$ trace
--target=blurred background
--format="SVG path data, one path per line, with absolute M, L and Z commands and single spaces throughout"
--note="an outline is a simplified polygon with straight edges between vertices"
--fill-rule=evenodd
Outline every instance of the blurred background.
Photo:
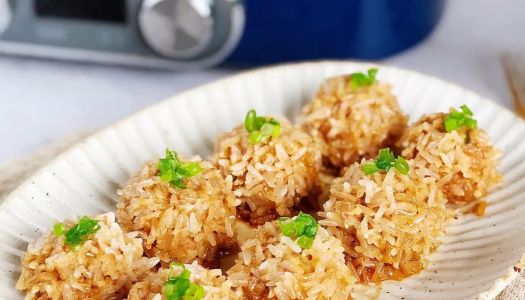
M 0 136 L 4 142 L 0 147 L 0 165 L 35 152 L 44 146 L 76 134 L 95 131 L 150 105 L 195 86 L 256 67 L 294 61 L 333 59 L 350 59 L 367 60 L 415 70 L 459 84 L 512 109 L 514 104 L 502 63 L 502 55 L 512 54 L 507 61 L 508 68 L 516 67 L 525 52 L 525 0 L 425 0 L 244 0 L 0 0 Z

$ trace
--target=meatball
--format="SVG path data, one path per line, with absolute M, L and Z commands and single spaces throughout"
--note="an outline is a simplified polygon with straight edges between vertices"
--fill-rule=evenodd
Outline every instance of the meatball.
M 235 288 L 242 290 L 247 299 L 348 299 L 357 280 L 357 273 L 345 264 L 344 249 L 340 241 L 329 233 L 326 229 L 319 227 L 310 249 L 303 249 L 293 240 L 289 237 L 282 235 L 277 221 L 272 221 L 258 228 L 256 238 L 244 243 L 234 266 L 227 273 Z
M 342 177 L 335 179 L 330 191 L 330 198 L 324 205 L 324 210 L 318 214 L 323 218 L 318 222 L 323 225 L 343 243 L 348 264 L 357 270 L 361 283 L 375 283 L 390 279 L 399 280 L 421 271 L 425 266 L 425 257 L 439 245 L 438 238 L 443 233 L 445 222 L 449 215 L 445 206 L 446 201 L 438 187 L 435 179 L 427 176 L 428 170 L 415 164 L 413 160 L 407 161 L 409 168 L 406 176 L 394 168 L 365 176 L 362 166 L 369 165 L 373 161 L 363 159 L 360 163 L 355 163 L 350 166 Z
M 407 158 L 414 158 L 417 164 L 427 167 L 438 180 L 439 185 L 448 200 L 458 204 L 463 204 L 479 200 L 487 195 L 489 189 L 499 183 L 502 177 L 497 168 L 499 153 L 492 145 L 487 135 L 481 128 L 469 128 L 464 126 L 450 132 L 445 131 L 444 122 L 448 114 L 437 113 L 424 116 L 410 127 L 398 145 L 403 148 L 402 155 Z
M 321 158 L 319 146 L 314 142 L 312 138 L 298 128 L 291 126 L 287 120 L 280 120 L 280 134 L 276 137 L 269 137 L 257 144 L 250 143 L 248 131 L 241 124 L 232 131 L 224 134 L 218 140 L 214 162 L 224 176 L 232 176 L 234 194 L 242 201 L 238 209 L 239 215 L 254 225 L 260 225 L 279 216 L 288 216 L 293 214 L 295 206 L 304 198 L 317 190 L 318 178 L 318 172 L 321 165 Z
M 189 280 L 193 283 L 198 285 L 204 289 L 205 294 L 202 300 L 223 299 L 242 299 L 240 292 L 235 292 L 232 288 L 232 283 L 223 276 L 221 269 L 206 269 L 195 262 L 193 263 L 184 265 L 184 268 L 190 272 Z M 161 300 L 164 291 L 163 287 L 166 281 L 169 279 L 170 275 L 174 277 L 179 276 L 182 270 L 179 266 L 172 268 L 161 268 L 156 272 L 152 272 L 143 280 L 134 284 L 131 288 L 127 300 Z
M 317 140 L 322 146 L 323 161 L 326 166 L 339 170 L 364 157 L 375 156 L 379 149 L 389 146 L 393 146 L 398 139 L 403 133 L 406 127 L 406 117 L 399 108 L 396 98 L 391 92 L 391 86 L 385 83 L 377 82 L 369 86 L 354 88 L 350 85 L 351 74 L 328 79 L 322 84 L 313 100 L 304 107 L 300 122 L 303 128 Z
M 137 236 L 137 232 L 125 233 L 115 221 L 114 213 L 107 213 L 93 218 L 97 223 L 97 231 L 84 237 L 83 242 L 73 245 L 67 243 L 74 240 L 71 235 L 68 240 L 64 235 L 58 235 L 51 233 L 45 235 L 35 242 L 30 244 L 22 262 L 22 273 L 16 286 L 18 290 L 27 291 L 26 299 L 115 299 L 125 297 L 131 284 L 145 275 L 160 261 L 154 257 L 150 259 L 143 257 L 142 240 Z M 73 228 L 75 223 L 68 221 L 62 226 Z
M 120 199 L 117 205 L 117 214 L 119 223 L 128 231 L 137 231 L 144 240 L 145 253 L 151 257 L 159 257 L 164 263 L 172 260 L 187 263 L 197 260 L 201 264 L 209 266 L 216 262 L 216 258 L 221 249 L 230 247 L 236 244 L 234 234 L 233 226 L 236 214 L 235 208 L 238 203 L 232 192 L 232 176 L 224 178 L 219 171 L 208 162 L 196 159 L 192 161 L 199 163 L 202 169 L 201 173 L 187 179 L 186 187 L 178 187 L 161 179 L 158 161 L 148 163 L 130 179 L 123 189 L 119 191 Z M 190 161 L 182 159 L 182 163 Z

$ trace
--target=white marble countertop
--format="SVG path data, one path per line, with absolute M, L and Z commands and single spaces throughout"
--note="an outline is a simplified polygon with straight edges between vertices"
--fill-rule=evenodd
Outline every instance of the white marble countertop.
M 46 143 L 78 130 L 93 130 L 110 124 L 138 110 L 191 87 L 229 75 L 240 70 L 217 69 L 190 73 L 181 73 L 108 67 L 7 57 L 0 57 L 0 135 L 2 142 L 0 149 L 0 163 L 31 153 Z M 510 107 L 512 103 L 499 61 L 501 53 L 509 51 L 525 52 L 525 2 L 521 0 L 456 0 L 449 2 L 443 18 L 434 33 L 421 44 L 401 54 L 383 61 L 387 64 L 412 69 L 454 82 Z

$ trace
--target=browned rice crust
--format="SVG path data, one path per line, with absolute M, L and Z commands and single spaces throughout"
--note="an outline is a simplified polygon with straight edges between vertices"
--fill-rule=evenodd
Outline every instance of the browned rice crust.
M 235 292 L 232 288 L 232 284 L 222 273 L 221 269 L 206 269 L 195 262 L 184 266 L 191 272 L 190 279 L 194 283 L 198 284 L 204 288 L 206 293 L 203 299 L 204 300 L 233 299 L 234 300 L 243 298 L 240 292 Z M 168 278 L 170 271 L 169 269 L 161 268 L 156 272 L 152 272 L 143 280 L 133 285 L 130 291 L 127 300 L 162 300 L 163 284 Z M 175 276 L 179 275 L 176 271 L 171 275 Z
M 26 291 L 26 299 L 69 299 L 120 299 L 124 298 L 131 284 L 136 281 L 158 263 L 158 259 L 154 258 L 148 259 L 143 256 L 142 240 L 138 238 L 136 232 L 125 233 L 115 221 L 114 213 L 107 213 L 94 218 L 99 221 L 101 228 L 94 234 L 77 250 L 73 250 L 68 247 L 63 236 L 57 238 L 53 233 L 48 233 L 33 243 L 29 245 L 28 250 L 22 261 L 22 273 L 16 285 L 17 289 Z M 67 221 L 65 226 L 70 226 L 74 223 Z
M 319 147 L 314 143 L 313 139 L 296 127 L 292 127 L 288 121 L 280 119 L 281 125 L 281 132 L 278 138 L 267 138 L 259 144 L 254 145 L 249 143 L 247 132 L 241 124 L 231 132 L 221 135 L 218 141 L 214 162 L 224 176 L 233 176 L 233 192 L 241 201 L 239 208 L 240 215 L 255 225 L 262 224 L 279 216 L 290 216 L 295 212 L 294 207 L 305 197 L 315 191 L 318 183 L 318 172 L 321 165 L 321 159 Z
M 502 177 L 497 168 L 498 161 L 500 154 L 492 145 L 486 133 L 480 128 L 470 129 L 463 127 L 455 131 L 446 133 L 443 123 L 447 115 L 443 113 L 436 113 L 421 117 L 419 121 L 410 126 L 399 145 L 403 148 L 402 155 L 408 159 L 415 158 L 416 164 L 427 167 L 438 180 L 438 184 L 449 201 L 462 204 L 483 199 L 488 193 L 489 189 L 501 182 Z
M 413 160 L 407 161 L 410 167 L 409 175 L 403 175 L 393 168 L 388 171 L 365 175 L 361 169 L 364 164 L 372 162 L 363 159 L 361 163 L 354 163 L 347 170 L 343 177 L 336 179 L 331 187 L 330 198 L 324 205 L 324 211 L 318 214 L 323 218 L 319 223 L 328 227 L 329 231 L 341 240 L 345 248 L 349 267 L 356 270 L 362 283 L 375 283 L 390 279 L 398 280 L 419 272 L 425 267 L 424 257 L 436 249 L 439 243 L 438 238 L 443 232 L 448 214 L 445 207 L 446 202 L 434 178 L 427 176 L 428 170 L 415 164 Z
M 353 286 L 358 280 L 357 274 L 346 266 L 343 246 L 340 241 L 323 228 L 319 228 L 312 247 L 306 250 L 301 249 L 293 240 L 281 234 L 277 221 L 272 221 L 258 228 L 256 238 L 244 243 L 235 265 L 227 271 L 228 277 L 235 287 L 241 290 L 247 299 L 339 299 L 344 300 L 349 299 Z
M 187 263 L 197 260 L 201 263 L 208 266 L 216 261 L 218 252 L 222 249 L 236 246 L 233 228 L 236 214 L 235 207 L 238 203 L 231 190 L 232 186 L 231 176 L 224 178 L 217 169 L 207 162 L 196 159 L 205 170 L 201 173 L 188 179 L 186 189 L 174 188 L 168 183 L 161 180 L 158 174 L 157 161 L 147 163 L 138 173 L 134 174 L 124 188 L 119 192 L 120 200 L 117 206 L 117 214 L 119 223 L 128 231 L 138 231 L 143 238 L 145 252 L 149 257 L 157 256 L 164 262 L 177 261 Z
M 406 117 L 401 111 L 395 97 L 391 92 L 391 86 L 386 83 L 378 82 L 368 87 L 364 87 L 353 90 L 349 82 L 351 75 L 332 77 L 324 81 L 313 100 L 304 107 L 300 122 L 303 128 L 317 140 L 322 146 L 323 160 L 326 166 L 342 169 L 362 157 L 371 157 L 376 155 L 379 149 L 389 146 L 393 147 L 406 128 Z

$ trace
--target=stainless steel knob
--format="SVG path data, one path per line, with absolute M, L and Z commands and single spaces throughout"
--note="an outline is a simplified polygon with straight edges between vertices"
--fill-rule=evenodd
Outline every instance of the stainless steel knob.
M 214 55 L 227 45 L 231 48 L 231 43 L 226 42 L 232 39 L 231 34 L 240 34 L 239 28 L 234 27 L 244 26 L 244 18 L 241 23 L 232 19 L 232 11 L 241 4 L 237 1 L 227 0 L 144 0 L 139 15 L 139 27 L 145 41 L 156 53 L 169 58 L 185 61 L 201 59 Z

